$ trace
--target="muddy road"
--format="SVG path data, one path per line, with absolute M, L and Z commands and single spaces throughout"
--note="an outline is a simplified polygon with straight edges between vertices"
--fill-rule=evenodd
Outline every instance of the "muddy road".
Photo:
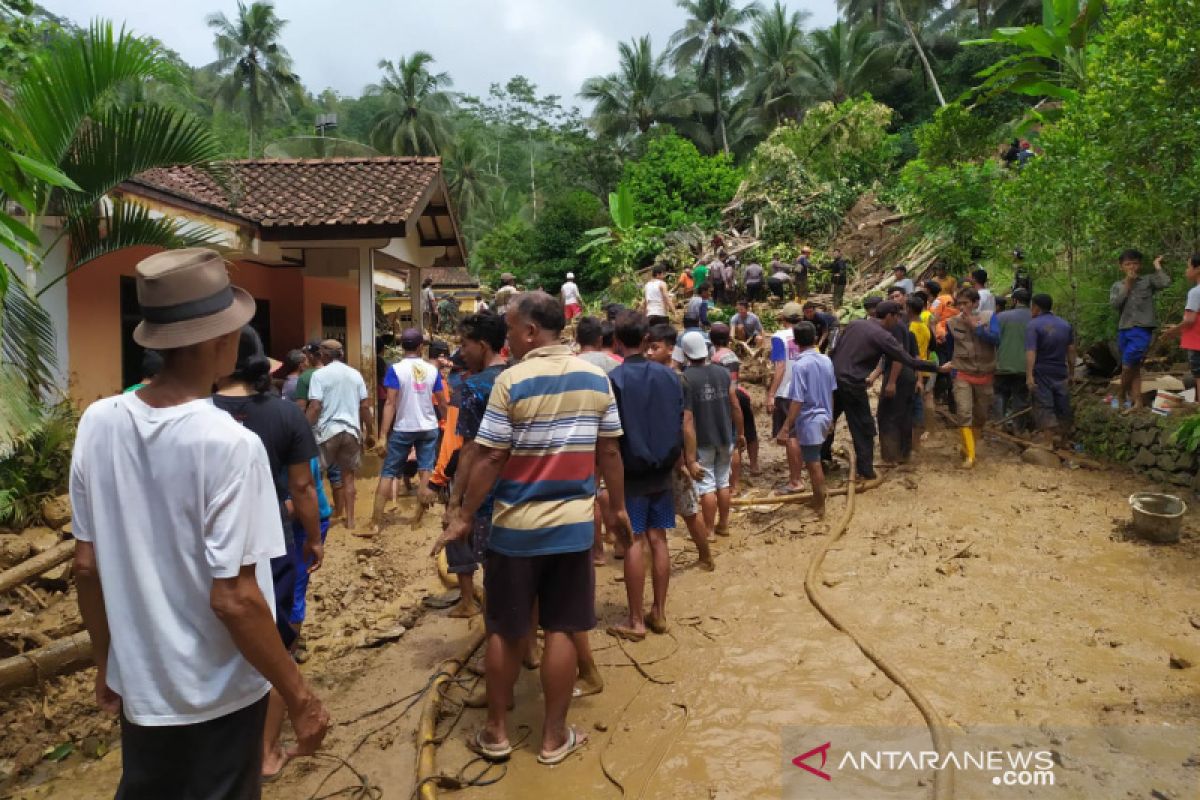
M 992 748 L 1052 752 L 1054 787 L 995 786 L 990 771 L 957 770 L 955 797 L 1200 798 L 1200 519 L 1190 510 L 1181 544 L 1149 546 L 1126 533 L 1130 492 L 1155 489 L 1128 472 L 1030 467 L 1003 443 L 986 443 L 975 471 L 958 471 L 953 431 L 934 431 L 913 465 L 889 471 L 882 485 L 859 496 L 849 530 L 827 555 L 818 590 L 846 627 L 885 655 L 939 711 L 962 750 Z M 929 797 L 934 789 L 929 768 L 823 781 L 790 760 L 827 741 L 842 751 L 887 749 L 880 742 L 913 741 L 917 750 L 931 749 L 924 722 L 910 698 L 867 659 L 853 640 L 820 615 L 804 593 L 804 572 L 846 507 L 845 497 L 831 498 L 828 519 L 821 523 L 790 506 L 764 504 L 735 514 L 731 537 L 715 543 L 716 573 L 701 572 L 681 523 L 671 537 L 670 634 L 621 643 L 602 631 L 622 617 L 625 600 L 618 560 L 597 569 L 598 628 L 591 638 L 606 684 L 603 693 L 574 701 L 570 720 L 590 734 L 590 744 L 561 766 L 546 769 L 535 762 L 542 701 L 536 672 L 522 670 L 509 732 L 514 739 L 528 737 L 505 768 L 492 768 L 461 796 L 499 798 Z M 295 762 L 264 791 L 267 798 L 410 797 L 414 789 L 416 728 L 425 686 L 439 662 L 459 654 L 473 624 L 421 603 L 446 592 L 426 556 L 438 513 L 414 527 L 400 521 L 410 507 L 405 502 L 380 540 L 356 539 L 337 527 L 330 534 L 326 568 L 314 577 L 305 671 L 323 692 L 337 725 L 327 741 L 328 756 Z M 81 747 L 56 765 L 43 760 L 3 792 L 17 798 L 110 798 L 119 776 L 119 749 L 108 750 L 116 727 L 90 708 L 90 673 L 47 682 L 44 699 L 33 689 L 0 699 L 8 736 L 23 736 L 27 761 L 60 739 L 90 737 L 91 756 Z M 484 770 L 464 746 L 485 712 L 457 707 L 477 679 L 469 672 L 447 691 L 437 767 L 445 774 L 472 777 Z M 781 482 L 780 449 L 763 441 L 765 471 L 754 492 Z

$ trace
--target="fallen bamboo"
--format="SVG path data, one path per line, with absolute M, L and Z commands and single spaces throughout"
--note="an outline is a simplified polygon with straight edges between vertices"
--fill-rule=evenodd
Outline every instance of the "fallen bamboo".
M 0 690 L 36 685 L 42 680 L 71 670 L 89 666 L 93 663 L 90 636 L 86 631 L 82 631 L 26 653 L 20 654 L 0 661 Z
M 8 591 L 70 559 L 74 555 L 75 544 L 74 540 L 66 540 L 38 555 L 28 559 L 14 567 L 0 574 L 0 592 Z
M 438 796 L 438 781 L 440 777 L 436 770 L 436 753 L 439 742 L 436 732 L 441 697 L 440 686 L 456 677 L 459 671 L 485 639 L 487 629 L 481 624 L 472 634 L 459 658 L 448 659 L 441 664 L 436 677 L 428 690 L 417 731 L 417 793 L 421 800 L 436 800 Z
M 988 435 L 996 437 L 1014 444 L 1050 452 L 1062 458 L 1070 460 L 1080 465 L 1098 469 L 1105 469 L 1105 464 L 1083 457 L 1072 451 L 1057 449 L 1035 442 L 1031 442 L 1009 434 L 988 428 L 983 432 Z

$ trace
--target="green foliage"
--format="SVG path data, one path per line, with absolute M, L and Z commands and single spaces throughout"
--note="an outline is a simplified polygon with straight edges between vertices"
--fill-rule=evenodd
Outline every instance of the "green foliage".
M 1172 435 L 1171 441 L 1189 452 L 1195 452 L 1200 449 L 1200 414 L 1194 414 L 1183 421 L 1176 429 Z
M 1195 220 L 1200 212 L 1200 97 L 1200 52 L 1193 46 L 1194 32 L 1200 24 L 1200 5 L 1162 0 L 1115 0 L 1090 57 L 1088 85 L 1075 100 L 1066 102 L 1060 121 L 1043 129 L 1038 143 L 1044 152 L 1002 187 L 995 200 L 994 242 L 1003 247 L 1022 246 L 1035 276 L 1042 276 L 1067 298 L 1066 315 L 1073 318 L 1084 339 L 1111 337 L 1115 315 L 1106 303 L 1108 288 L 1119 277 L 1115 258 L 1122 248 L 1133 246 L 1151 254 L 1164 253 L 1175 278 L 1171 290 L 1160 295 L 1160 316 L 1176 317 L 1184 288 L 1180 276 L 1182 261 L 1200 242 Z
M 893 115 L 890 108 L 874 101 L 869 95 L 839 103 L 824 102 L 811 107 L 799 125 L 785 124 L 775 130 L 767 141 L 785 146 L 794 152 L 817 182 L 839 182 L 864 187 L 883 176 L 891 166 L 897 152 L 888 131 Z
M 950 166 L 930 164 L 923 159 L 915 159 L 902 168 L 899 187 L 902 199 L 901 210 L 918 216 L 918 222 L 922 229 L 946 243 L 942 254 L 953 269 L 970 265 L 972 249 L 985 245 L 984 231 L 988 230 L 992 217 L 993 195 L 997 185 L 1004 177 L 1004 170 L 994 159 L 981 162 L 959 162 Z
M 605 219 L 600 202 L 594 195 L 581 191 L 574 191 L 555 198 L 547 204 L 533 229 L 532 242 L 532 256 L 539 272 L 547 286 L 562 283 L 567 272 L 583 272 L 579 276 L 581 289 L 585 291 L 602 288 L 608 281 L 599 281 L 584 269 L 589 260 L 578 253 L 586 233 Z
M 919 157 L 930 166 L 948 166 L 961 161 L 972 161 L 994 154 L 997 143 L 1003 141 L 1003 132 L 998 132 L 996 122 L 974 112 L 955 101 L 938 110 L 930 121 L 916 130 L 914 136 L 918 149 Z
M 1016 47 L 1018 51 L 981 71 L 978 76 L 984 79 L 977 90 L 980 94 L 991 95 L 1007 92 L 1037 97 L 1047 97 L 1062 100 L 1076 100 L 1088 82 L 1089 39 L 1104 8 L 1104 0 L 1044 0 L 1043 5 L 1043 19 L 1040 25 L 1033 24 L 1020 28 L 1000 28 L 993 31 L 989 39 L 968 41 L 964 44 L 1001 44 Z
M 642 158 L 626 164 L 621 185 L 629 191 L 633 216 L 637 222 L 672 230 L 692 224 L 713 227 L 719 221 L 721 210 L 732 199 L 741 179 L 740 173 L 727 155 L 703 156 L 690 141 L 672 133 L 667 133 L 652 138 Z
M 65 401 L 44 412 L 36 433 L 25 439 L 0 459 L 0 526 L 12 528 L 25 527 L 39 521 L 41 500 L 66 491 L 72 450 L 78 419 L 72 403 Z

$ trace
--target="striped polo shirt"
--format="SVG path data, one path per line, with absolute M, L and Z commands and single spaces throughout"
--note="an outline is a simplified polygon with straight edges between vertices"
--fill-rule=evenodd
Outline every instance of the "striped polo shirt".
M 508 556 L 531 556 L 584 551 L 592 547 L 594 502 L 596 493 L 595 456 L 597 437 L 616 438 L 623 434 L 616 404 L 607 378 L 602 369 L 574 356 L 566 345 L 540 347 L 528 353 L 521 362 L 498 376 L 475 441 L 482 446 L 511 451 L 495 488 L 495 504 L 489 548 Z

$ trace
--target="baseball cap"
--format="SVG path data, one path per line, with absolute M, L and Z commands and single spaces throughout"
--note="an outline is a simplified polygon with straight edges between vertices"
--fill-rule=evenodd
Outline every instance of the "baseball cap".
M 787 302 L 782 308 L 780 314 L 781 318 L 791 321 L 799 320 L 803 315 L 803 310 L 800 304 L 793 302 Z
M 567 280 L 574 280 L 575 277 L 573 272 L 568 272 L 566 275 Z
M 337 352 L 343 351 L 343 346 L 341 342 L 335 339 L 327 339 L 320 342 L 320 348 L 326 350 Z
M 706 358 L 708 355 L 708 345 L 704 338 L 703 334 L 698 331 L 689 331 L 682 336 L 680 340 L 680 346 L 687 358 L 697 360 Z
M 511 273 L 507 272 L 503 272 L 500 277 L 502 281 L 508 281 L 515 280 L 515 276 Z
M 409 328 L 404 330 L 401 336 L 401 342 L 402 346 L 412 347 L 421 345 L 424 341 L 422 332 L 415 328 Z
M 311 340 L 301 348 L 302 352 L 313 355 L 318 354 L 322 343 L 318 340 Z

